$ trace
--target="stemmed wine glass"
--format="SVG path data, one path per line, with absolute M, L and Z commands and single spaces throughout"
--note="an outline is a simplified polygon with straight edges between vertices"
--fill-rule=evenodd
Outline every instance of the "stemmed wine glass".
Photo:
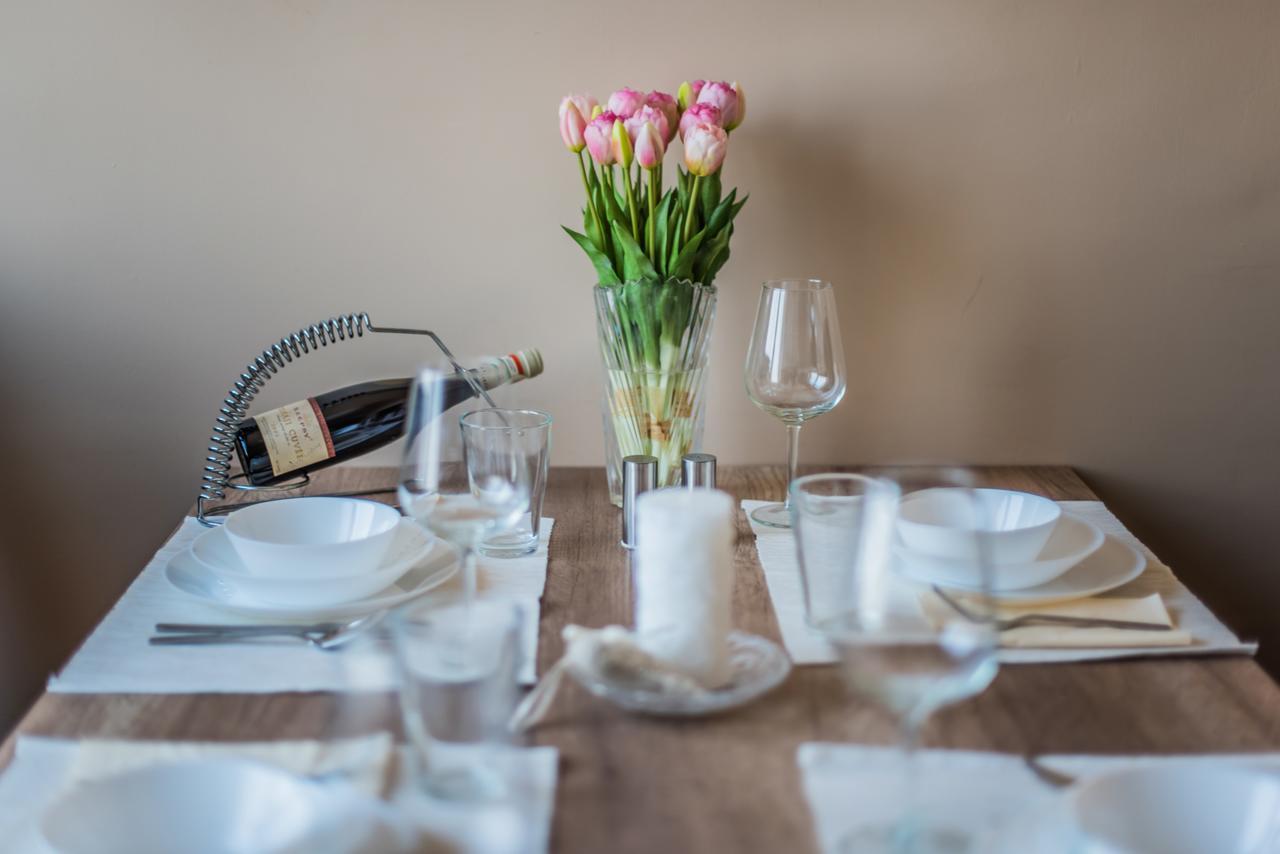
M 763 286 L 744 370 L 747 394 L 755 405 L 784 421 L 788 436 L 788 484 L 796 478 L 799 432 L 804 422 L 836 407 L 845 393 L 845 367 L 832 283 L 811 279 L 766 281 Z M 786 529 L 791 526 L 789 492 L 784 503 L 763 506 L 752 512 L 752 519 L 764 525 Z
M 403 511 L 435 534 L 456 546 L 461 552 L 463 588 L 469 598 L 476 589 L 476 552 L 483 540 L 514 525 L 528 509 L 531 490 L 529 467 L 501 453 L 479 453 L 474 441 L 468 440 L 473 459 L 468 460 L 462 444 L 462 429 L 459 420 L 443 417 L 448 406 L 446 380 L 452 375 L 431 367 L 420 370 L 411 390 L 406 423 L 406 442 L 397 493 Z
M 846 684 L 853 695 L 876 704 L 894 716 L 899 724 L 904 771 L 901 819 L 889 826 L 857 828 L 842 844 L 841 850 L 860 854 L 968 851 L 971 840 L 963 830 L 931 824 L 916 806 L 919 788 L 915 776 L 914 752 L 921 727 L 934 710 L 983 692 L 997 674 L 997 645 L 987 544 L 980 532 L 992 529 L 989 506 L 980 500 L 969 473 L 960 469 L 911 468 L 877 474 L 890 489 L 830 489 L 814 481 L 839 475 L 804 477 L 791 485 L 802 514 L 802 526 L 816 522 L 849 526 L 842 540 L 846 546 L 828 559 L 841 561 L 845 579 L 839 613 L 827 616 L 816 624 L 836 651 Z M 899 508 L 922 498 L 923 490 L 947 489 L 954 516 L 946 531 L 956 550 L 956 559 L 970 563 L 972 586 L 952 595 L 963 600 L 964 613 L 939 602 L 934 594 L 900 579 L 897 569 L 914 558 L 896 532 Z

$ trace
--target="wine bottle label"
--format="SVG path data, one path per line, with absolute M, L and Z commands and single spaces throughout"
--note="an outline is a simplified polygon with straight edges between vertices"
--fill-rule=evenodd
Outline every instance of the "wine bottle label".
M 309 398 L 257 415 L 254 419 L 262 435 L 272 468 L 273 475 L 277 477 L 315 463 L 331 459 L 336 455 L 329 429 L 315 400 Z

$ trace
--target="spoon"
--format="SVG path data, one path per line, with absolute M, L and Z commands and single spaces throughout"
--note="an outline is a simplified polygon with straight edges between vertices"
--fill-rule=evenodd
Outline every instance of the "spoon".
M 150 638 L 149 643 L 156 646 L 181 645 L 210 645 L 237 642 L 267 637 L 290 637 L 304 640 L 314 647 L 323 650 L 337 649 L 379 624 L 389 611 L 383 610 L 345 622 L 334 622 L 311 624 L 248 625 L 160 623 L 155 626 L 156 635 Z

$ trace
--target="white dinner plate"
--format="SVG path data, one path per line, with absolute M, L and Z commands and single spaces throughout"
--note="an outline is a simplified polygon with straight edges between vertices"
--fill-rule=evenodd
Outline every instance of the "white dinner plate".
M 1017 563 L 997 564 L 992 567 L 992 586 L 997 592 L 1009 592 L 1041 586 L 1068 571 L 1100 548 L 1104 541 L 1104 533 L 1092 522 L 1070 513 L 1062 513 L 1046 544 L 1035 560 Z M 978 573 L 975 563 L 929 555 L 914 551 L 900 542 L 893 546 L 899 571 L 915 581 L 959 589 L 976 588 Z
M 284 607 L 331 607 L 364 599 L 388 587 L 421 561 L 430 551 L 434 538 L 411 519 L 402 519 L 396 529 L 391 543 L 378 565 L 368 572 L 345 576 L 318 575 L 313 577 L 298 576 L 267 577 L 246 568 L 223 525 L 199 535 L 191 544 L 191 554 L 212 571 L 243 599 L 256 601 L 261 604 Z
M 55 850 L 68 854 L 232 854 L 301 854 L 307 852 L 407 851 L 414 840 L 412 830 L 385 804 L 346 785 L 321 785 L 264 764 L 241 759 L 221 758 L 182 761 L 143 767 L 74 786 L 48 809 L 41 822 L 42 833 Z
M 314 621 L 350 619 L 396 606 L 422 595 L 449 580 L 458 570 L 457 550 L 442 540 L 435 539 L 425 555 L 407 572 L 396 581 L 368 598 L 344 604 L 328 606 L 294 606 L 266 604 L 249 597 L 224 580 L 213 570 L 196 559 L 189 549 L 174 556 L 166 566 L 165 576 L 174 587 L 208 605 L 246 616 L 285 621 Z
M 1043 584 L 1023 589 L 995 592 L 992 597 L 1000 602 L 1017 605 L 1038 605 L 1089 597 L 1122 586 L 1142 574 L 1147 564 L 1146 558 L 1137 550 L 1113 536 L 1106 535 L 1103 544 L 1084 560 L 1061 575 Z M 972 588 L 950 585 L 941 585 L 951 589 L 973 592 Z

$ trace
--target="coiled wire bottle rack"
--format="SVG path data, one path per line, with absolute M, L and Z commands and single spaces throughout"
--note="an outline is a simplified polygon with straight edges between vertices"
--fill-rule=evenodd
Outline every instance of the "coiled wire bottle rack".
M 201 524 L 211 527 L 221 523 L 228 512 L 257 502 L 246 502 L 210 507 L 210 503 L 226 498 L 227 490 L 274 492 L 297 490 L 310 481 L 306 474 L 287 482 L 268 486 L 254 486 L 244 481 L 244 474 L 232 474 L 232 464 L 235 454 L 235 434 L 240 424 L 248 415 L 250 405 L 268 381 L 287 365 L 308 353 L 342 341 L 363 337 L 365 333 L 416 335 L 429 337 L 458 374 L 466 378 L 474 390 L 491 406 L 495 405 L 488 393 L 458 361 L 440 337 L 431 330 L 374 326 L 366 312 L 337 316 L 305 327 L 281 339 L 264 350 L 242 372 L 228 392 L 212 430 L 197 503 L 197 519 Z

